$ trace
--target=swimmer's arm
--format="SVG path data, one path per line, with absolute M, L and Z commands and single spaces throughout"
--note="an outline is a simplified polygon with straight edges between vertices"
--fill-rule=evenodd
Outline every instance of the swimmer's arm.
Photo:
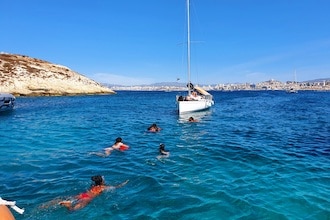
M 128 180 L 125 181 L 120 184 L 116 186 L 113 187 L 118 188 L 125 186 L 123 185 L 125 185 L 130 181 Z
M 129 181 L 130 180 L 127 180 L 118 185 L 114 186 L 106 186 L 106 189 L 120 188 L 127 184 Z
M 166 155 L 170 155 L 170 153 L 171 152 L 162 150 L 161 153 L 161 154 Z

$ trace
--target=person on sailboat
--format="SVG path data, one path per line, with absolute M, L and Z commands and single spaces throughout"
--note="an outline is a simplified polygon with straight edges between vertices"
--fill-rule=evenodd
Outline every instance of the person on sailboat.
M 201 100 L 201 96 L 199 95 L 198 94 L 196 91 L 193 91 L 190 96 L 191 99 L 194 100 Z

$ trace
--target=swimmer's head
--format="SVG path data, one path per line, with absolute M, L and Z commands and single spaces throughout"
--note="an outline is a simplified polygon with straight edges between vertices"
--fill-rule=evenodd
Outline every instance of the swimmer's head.
M 94 176 L 93 177 L 92 175 L 91 180 L 94 181 L 94 185 L 96 186 L 104 184 L 104 178 L 102 176 L 98 175 Z
M 156 123 L 153 123 L 149 128 L 149 129 L 153 128 L 157 129 L 158 127 Z
M 117 137 L 119 138 L 116 138 L 115 142 L 116 140 L 116 143 L 122 142 L 122 138 L 121 137 Z
M 161 150 L 164 150 L 165 148 L 165 144 L 161 143 L 159 146 L 160 151 Z

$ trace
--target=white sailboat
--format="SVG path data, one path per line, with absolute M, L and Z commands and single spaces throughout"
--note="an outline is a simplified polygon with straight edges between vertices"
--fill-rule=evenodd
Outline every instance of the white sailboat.
M 188 82 L 187 86 L 188 90 L 188 94 L 185 96 L 176 96 L 176 98 L 178 109 L 179 114 L 191 112 L 193 112 L 205 110 L 209 108 L 214 105 L 214 103 L 213 96 L 209 93 L 200 87 L 196 86 L 195 86 L 191 83 L 190 74 L 190 43 L 191 45 L 190 36 L 190 0 L 187 0 L 187 55 L 187 62 Z
M 294 73 L 294 79 L 293 86 L 290 87 L 287 91 L 287 93 L 298 93 L 298 91 L 297 87 L 298 89 L 296 75 L 296 70 Z

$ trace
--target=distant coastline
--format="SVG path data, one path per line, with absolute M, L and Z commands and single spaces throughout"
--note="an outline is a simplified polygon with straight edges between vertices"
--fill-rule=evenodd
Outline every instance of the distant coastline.
M 101 84 L 62 65 L 50 63 L 50 62 L 22 55 L 4 53 L 0 53 L 0 92 L 4 92 L 11 93 L 16 96 L 56 96 L 79 95 L 110 94 L 114 94 L 118 91 L 126 90 L 127 91 L 187 91 L 186 83 L 175 82 L 159 83 L 148 85 L 141 85 L 129 86 L 105 84 Z M 284 83 L 273 79 L 264 82 L 256 83 L 234 83 L 206 85 L 198 85 L 208 91 L 255 91 L 266 90 L 275 91 L 280 90 L 287 91 L 291 90 L 298 91 L 330 91 L 330 78 L 301 82 L 289 81 Z
M 267 81 L 254 84 L 252 83 L 232 83 L 226 84 L 204 85 L 198 85 L 208 91 L 262 91 L 266 90 L 275 91 L 287 91 L 293 89 L 300 91 L 330 91 L 330 79 L 326 79 L 312 80 L 304 82 L 295 82 L 289 81 L 284 83 L 273 79 Z M 115 91 L 166 91 L 186 91 L 186 86 L 182 83 L 156 83 L 158 84 L 127 86 L 115 85 L 103 84 L 106 86 Z

